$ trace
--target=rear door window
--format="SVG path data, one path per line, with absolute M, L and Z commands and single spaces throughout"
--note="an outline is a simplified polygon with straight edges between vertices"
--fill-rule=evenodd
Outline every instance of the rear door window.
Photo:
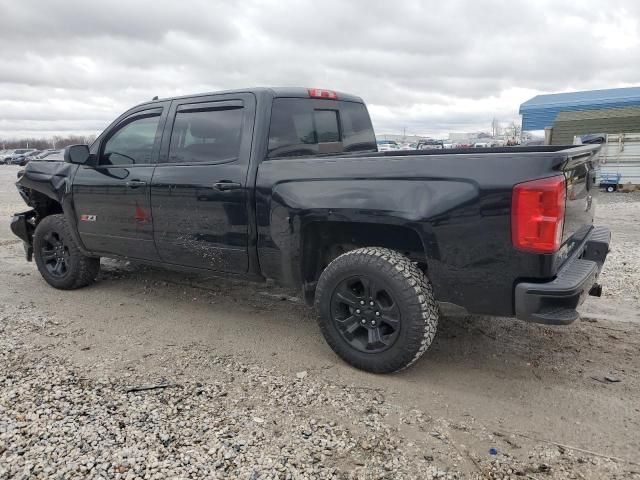
M 173 163 L 203 163 L 207 162 L 220 163 L 233 161 L 238 158 L 242 131 L 243 110 L 242 106 L 228 106 L 224 107 L 212 106 L 199 106 L 187 105 L 180 107 L 176 114 L 170 142 L 168 162 Z
M 362 103 L 348 102 L 330 102 L 299 98 L 276 98 L 273 103 L 269 139 L 269 158 L 312 155 L 317 154 L 362 151 L 373 151 L 377 149 L 373 129 L 365 107 Z

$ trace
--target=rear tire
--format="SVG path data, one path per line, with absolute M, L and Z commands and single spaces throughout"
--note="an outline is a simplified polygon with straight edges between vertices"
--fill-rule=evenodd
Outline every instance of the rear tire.
M 93 283 L 99 272 L 100 264 L 100 259 L 83 255 L 79 249 L 70 232 L 70 228 L 63 214 L 56 214 L 44 218 L 35 229 L 33 240 L 33 252 L 38 269 L 45 281 L 55 288 L 67 290 L 80 288 Z
M 608 186 L 606 189 L 607 192 L 611 193 L 615 191 L 615 188 L 612 186 Z
M 350 251 L 333 260 L 320 276 L 316 292 L 316 306 L 320 329 L 331 348 L 345 361 L 357 368 L 374 373 L 389 373 L 408 367 L 418 360 L 431 344 L 436 332 L 439 314 L 431 286 L 423 272 L 406 257 L 390 249 L 375 247 L 367 247 Z

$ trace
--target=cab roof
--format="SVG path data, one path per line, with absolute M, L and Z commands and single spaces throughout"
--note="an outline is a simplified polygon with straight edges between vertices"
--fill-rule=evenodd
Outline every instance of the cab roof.
M 142 103 L 136 106 L 147 105 L 181 99 L 215 95 L 229 94 L 252 93 L 258 95 L 269 96 L 272 98 L 315 98 L 310 95 L 310 90 L 319 90 L 314 88 L 298 87 L 251 87 L 249 88 L 228 90 L 193 94 L 173 97 L 163 98 Z M 330 90 L 326 90 L 333 93 L 337 96 L 336 100 L 341 101 L 347 101 L 360 103 L 364 103 L 361 97 L 341 92 Z

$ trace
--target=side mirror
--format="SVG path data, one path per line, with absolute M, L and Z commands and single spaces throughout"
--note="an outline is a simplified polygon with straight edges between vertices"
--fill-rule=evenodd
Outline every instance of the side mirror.
M 88 145 L 80 144 L 68 146 L 64 150 L 64 161 L 68 163 L 79 164 L 83 165 L 89 162 L 91 156 L 90 151 Z

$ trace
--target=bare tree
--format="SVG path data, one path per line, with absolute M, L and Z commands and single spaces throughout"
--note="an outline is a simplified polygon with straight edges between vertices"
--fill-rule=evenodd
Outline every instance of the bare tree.
M 0 138 L 0 148 L 5 149 L 30 148 L 40 150 L 48 149 L 52 148 L 61 149 L 69 145 L 78 144 L 91 144 L 96 138 L 96 134 L 86 136 L 78 135 L 54 136 L 50 138 L 37 138 L 33 137 L 16 139 L 4 139 Z
M 88 141 L 89 137 L 82 136 L 78 135 L 71 135 L 64 137 L 58 136 L 54 137 L 55 144 L 55 148 L 61 149 L 67 146 L 77 144 L 85 144 L 89 143 Z
M 519 139 L 522 131 L 521 126 L 521 125 L 514 120 L 509 127 L 509 132 L 511 136 L 515 139 Z
M 89 135 L 64 135 L 66 136 L 57 135 L 50 138 L 38 138 L 34 137 L 14 138 L 0 138 L 0 149 L 4 150 L 8 150 L 16 148 L 34 148 L 37 150 L 44 150 L 48 148 L 63 148 L 69 145 L 84 144 L 90 145 L 97 139 L 95 134 Z

